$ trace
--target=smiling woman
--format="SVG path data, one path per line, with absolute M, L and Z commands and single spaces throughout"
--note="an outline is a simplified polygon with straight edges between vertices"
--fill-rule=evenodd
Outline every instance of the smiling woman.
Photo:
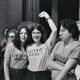
M 27 42 L 29 34 L 30 29 L 29 31 L 28 27 L 24 26 L 23 25 L 20 29 L 19 27 L 18 33 L 17 33 L 13 42 L 13 43 L 8 44 L 5 52 L 4 59 L 5 57 L 4 62 L 4 71 L 6 80 L 26 80 L 25 76 L 26 78 L 27 67 L 27 62 L 28 62 L 27 58 L 28 60 L 27 56 L 26 51 L 25 51 L 27 46 Z
M 45 42 L 44 39 L 44 27 L 43 26 L 39 24 L 35 25 L 31 28 L 31 36 L 30 40 L 33 41 L 29 44 L 31 45 L 28 45 L 26 49 L 28 57 L 29 62 L 28 67 L 28 69 L 26 77 L 27 80 L 35 80 L 33 79 L 40 80 L 51 80 L 51 74 L 49 70 L 47 68 L 47 61 L 49 57 L 51 49 L 52 49 L 55 43 L 57 31 L 57 29 L 54 23 L 50 17 L 47 12 L 44 11 L 40 13 L 39 16 L 39 17 L 44 18 L 42 17 L 46 18 L 47 21 L 52 31 L 49 37 Z

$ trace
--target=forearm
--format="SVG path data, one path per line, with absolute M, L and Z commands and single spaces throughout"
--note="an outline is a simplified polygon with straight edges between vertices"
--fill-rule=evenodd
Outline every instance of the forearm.
M 60 74 L 59 74 L 55 80 L 63 80 L 64 77 L 68 74 L 69 70 L 65 70 L 63 69 Z
M 49 16 L 47 19 L 47 21 L 52 31 L 57 31 L 57 28 L 53 21 Z
M 62 71 L 63 67 L 62 65 L 58 64 L 53 61 L 49 61 L 48 64 L 48 69 L 50 66 L 50 69 L 54 69 Z
M 57 29 L 53 21 L 50 17 L 48 13 L 44 11 L 42 11 L 39 15 L 39 17 L 44 18 L 42 17 L 46 18 L 46 20 L 48 23 L 52 31 L 54 30 L 55 32 Z
M 63 69 L 57 77 L 56 80 L 62 80 L 72 69 L 74 67 L 77 65 L 77 61 L 74 59 L 69 59 L 65 65 Z
M 8 64 L 4 63 L 4 73 L 6 80 L 10 80 L 9 75 L 9 69 Z

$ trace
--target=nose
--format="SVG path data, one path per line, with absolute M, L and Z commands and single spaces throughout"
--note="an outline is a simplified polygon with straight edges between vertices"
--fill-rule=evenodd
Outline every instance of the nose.
M 37 33 L 34 33 L 34 36 L 37 36 Z
M 62 32 L 60 30 L 59 35 L 62 35 Z
M 25 36 L 24 32 L 22 35 L 23 39 Z

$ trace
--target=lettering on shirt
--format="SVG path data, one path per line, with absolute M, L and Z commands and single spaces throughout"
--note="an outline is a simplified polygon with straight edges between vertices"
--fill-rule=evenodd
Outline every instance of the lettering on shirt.
M 12 54 L 12 56 L 14 59 L 15 60 L 26 60 L 27 59 L 27 55 L 25 54 Z
M 54 59 L 61 62 L 65 64 L 67 62 L 68 58 L 69 57 L 65 57 L 58 54 L 54 54 Z
M 38 55 L 42 54 L 42 48 L 38 48 L 40 49 L 33 49 L 27 50 L 28 57 L 29 56 L 40 56 Z

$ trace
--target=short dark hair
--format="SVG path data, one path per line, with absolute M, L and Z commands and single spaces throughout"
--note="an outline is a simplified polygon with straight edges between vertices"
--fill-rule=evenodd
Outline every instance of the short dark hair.
M 69 18 L 65 19 L 64 18 L 61 22 L 60 20 L 60 25 L 62 25 L 65 30 L 66 28 L 69 32 L 70 33 L 71 33 L 73 38 L 78 40 L 79 36 L 79 32 L 78 27 L 76 21 L 73 20 Z

